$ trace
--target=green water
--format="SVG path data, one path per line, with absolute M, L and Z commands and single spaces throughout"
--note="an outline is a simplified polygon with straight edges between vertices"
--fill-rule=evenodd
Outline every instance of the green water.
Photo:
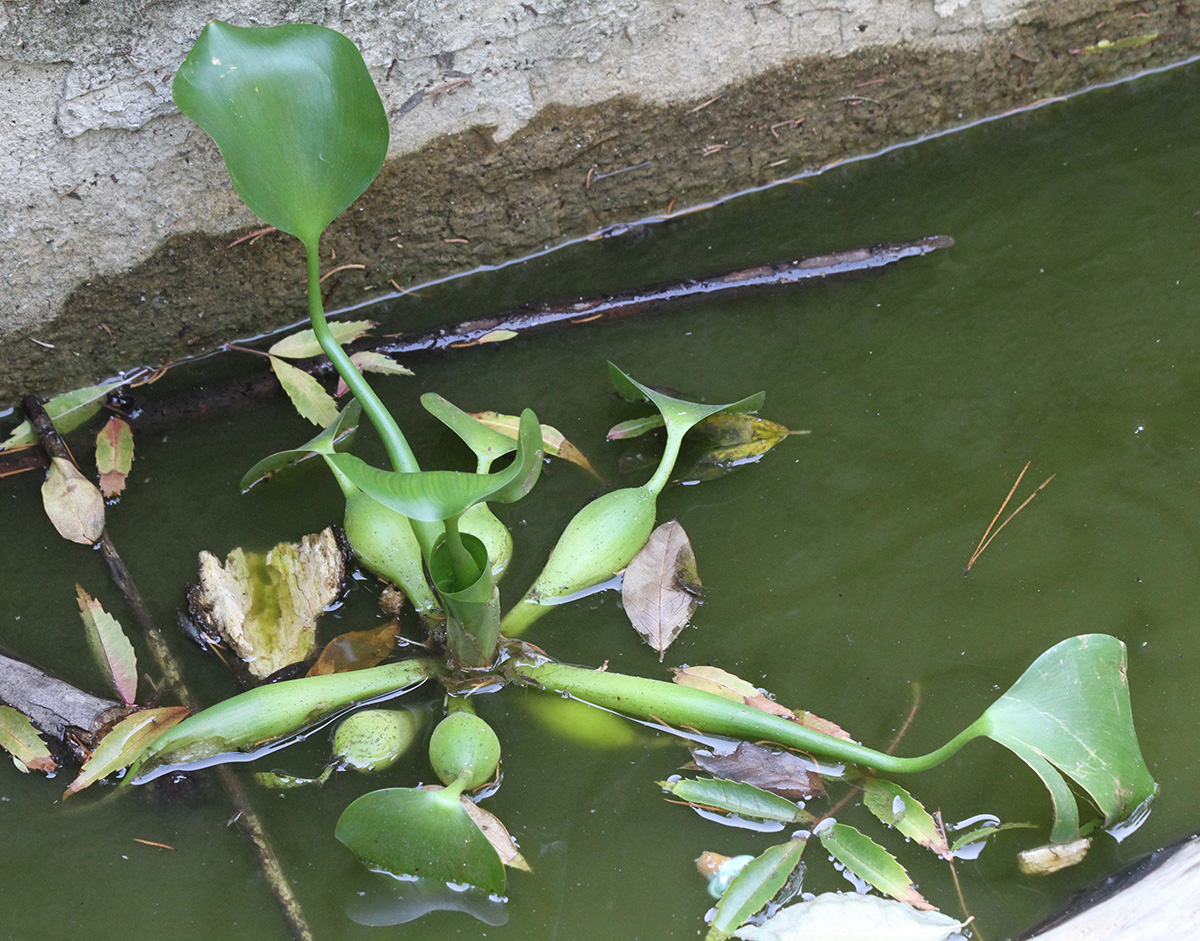
M 949 233 L 957 246 L 866 279 L 698 304 L 645 320 L 570 332 L 413 363 L 418 378 L 380 383 L 428 466 L 462 466 L 462 451 L 418 409 L 417 393 L 435 389 L 467 409 L 535 407 L 615 479 L 622 446 L 602 443 L 605 429 L 636 412 L 607 392 L 606 359 L 644 380 L 725 402 L 765 388 L 767 417 L 810 431 L 728 478 L 666 492 L 659 517 L 683 522 L 696 548 L 707 599 L 666 663 L 717 663 L 773 690 L 781 702 L 831 717 L 867 744 L 887 746 L 919 693 L 921 701 L 899 752 L 922 753 L 960 731 L 1047 646 L 1074 633 L 1111 632 L 1126 641 L 1135 720 L 1146 757 L 1163 790 L 1146 825 L 1121 845 L 1102 835 L 1083 866 L 1040 881 L 1016 873 L 1015 851 L 1046 840 L 1050 809 L 1042 784 L 1000 746 L 977 741 L 942 768 L 903 782 L 950 821 L 987 811 L 1040 826 L 999 837 L 977 862 L 958 864 L 967 906 L 989 940 L 1017 933 L 1084 884 L 1197 827 L 1188 800 L 1198 771 L 1195 613 L 1200 562 L 1200 317 L 1200 173 L 1200 103 L 1191 66 L 852 164 L 627 237 L 582 243 L 526 263 L 431 288 L 388 311 L 390 328 L 459 320 L 549 296 L 585 295 L 875 242 Z M 323 790 L 254 796 L 319 938 L 680 939 L 700 937 L 708 899 L 690 861 L 703 850 L 756 853 L 781 838 L 717 826 L 665 801 L 653 782 L 675 772 L 686 754 L 653 738 L 617 751 L 589 751 L 531 725 L 518 692 L 480 704 L 506 747 L 504 786 L 488 805 L 513 831 L 536 873 L 511 875 L 505 925 L 489 926 L 458 913 L 440 913 L 403 928 L 361 928 L 345 914 L 388 891 L 385 878 L 366 875 L 331 836 L 339 811 L 366 789 L 430 778 L 419 753 L 376 782 L 341 774 Z M 150 937 L 264 939 L 288 936 L 219 795 L 195 806 L 167 805 L 140 791 L 100 804 L 92 794 L 60 804 L 64 784 L 0 769 L 0 937 L 24 939 Z M 314 466 L 241 497 L 235 483 L 254 460 L 312 434 L 281 401 L 139 442 L 130 493 L 110 514 L 110 530 L 156 614 L 169 625 L 200 549 L 263 548 L 334 522 L 340 500 L 328 476 Z M 35 480 L 4 481 L 0 526 L 7 550 L 0 604 L 0 643 L 85 686 L 99 686 L 74 609 L 75 581 L 122 613 L 97 554 L 60 542 L 40 514 Z M 636 641 L 611 593 L 546 617 L 527 636 L 561 659 L 661 677 L 656 655 Z M 571 466 L 551 465 L 533 496 L 507 512 L 520 552 L 506 586 L 512 598 L 531 580 L 563 520 L 595 492 L 595 482 Z M 960 914 L 944 865 L 849 807 L 838 815 L 888 843 L 936 905 Z M 1021 498 L 1052 473 L 1056 479 L 992 544 L 967 579 L 962 569 L 1019 470 L 1030 460 Z M 178 647 L 199 694 L 214 700 L 231 689 L 220 669 L 183 644 Z M 323 628 L 329 635 L 375 622 L 369 592 L 360 587 Z M 272 761 L 296 773 L 314 773 L 324 754 L 316 741 Z M 848 888 L 811 846 L 807 889 Z

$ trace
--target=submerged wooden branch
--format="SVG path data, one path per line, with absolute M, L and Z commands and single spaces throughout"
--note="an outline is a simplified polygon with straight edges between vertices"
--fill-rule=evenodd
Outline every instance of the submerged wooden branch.
M 127 711 L 121 703 L 90 694 L 26 661 L 0 654 L 0 702 L 24 714 L 43 735 L 67 743 L 68 731 L 77 730 L 90 739 Z
M 225 764 L 214 769 L 234 809 L 237 822 L 255 850 L 266 879 L 281 906 L 292 933 L 298 941 L 312 941 L 313 935 L 289 881 L 239 780 Z M 167 689 L 179 698 L 180 702 L 194 712 L 201 705 L 185 683 L 177 662 L 105 528 L 98 543 L 115 585 L 121 592 L 144 634 Z M 22 402 L 26 416 L 38 433 L 39 442 L 48 456 L 75 461 L 37 398 L 26 396 Z
M 564 302 L 540 302 L 488 317 L 424 331 L 363 338 L 347 346 L 349 353 L 370 351 L 392 356 L 407 356 L 461 349 L 516 339 L 552 329 L 624 319 L 676 306 L 682 301 L 856 275 L 953 246 L 953 238 L 938 235 L 900 243 L 890 243 L 757 266 L 708 277 L 684 280 L 616 294 Z M 280 391 L 279 382 L 269 370 L 221 386 L 204 388 L 180 397 L 157 402 L 127 390 L 110 397 L 110 404 L 125 415 L 136 430 L 153 433 L 211 413 L 220 414 Z M 320 357 L 293 364 L 321 378 L 332 377 L 334 370 L 327 359 Z

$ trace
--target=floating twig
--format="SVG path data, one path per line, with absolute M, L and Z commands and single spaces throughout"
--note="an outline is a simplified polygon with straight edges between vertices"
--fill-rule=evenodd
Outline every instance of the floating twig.
M 970 558 L 964 571 L 964 576 L 969 574 L 977 559 L 1001 530 L 1026 506 L 1033 500 L 1056 475 L 1051 475 L 993 531 L 993 528 L 1013 496 L 1031 462 L 1027 462 L 1020 473 L 998 511 L 989 525 L 976 549 Z

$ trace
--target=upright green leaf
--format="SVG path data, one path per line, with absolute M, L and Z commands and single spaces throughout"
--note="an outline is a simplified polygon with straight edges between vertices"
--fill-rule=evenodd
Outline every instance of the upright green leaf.
M 299 414 L 319 427 L 327 427 L 336 422 L 339 414 L 336 401 L 312 375 L 273 355 L 270 359 L 272 368 L 289 398 Z
M 385 109 L 359 52 L 351 40 L 332 30 L 310 24 L 243 28 L 211 20 L 177 72 L 172 88 L 177 106 L 211 136 L 220 149 L 235 188 L 247 206 L 269 224 L 313 245 L 330 222 L 368 187 L 378 173 L 387 151 L 389 131 Z
M 361 413 L 361 404 L 353 398 L 338 415 L 337 420 L 301 447 L 277 452 L 257 462 L 242 478 L 240 486 L 244 492 L 284 468 L 318 454 L 332 454 L 340 447 L 346 447 L 356 431 Z

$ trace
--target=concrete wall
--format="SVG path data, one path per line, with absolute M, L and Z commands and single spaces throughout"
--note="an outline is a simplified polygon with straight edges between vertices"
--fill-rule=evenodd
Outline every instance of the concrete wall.
M 229 249 L 233 237 L 257 225 L 233 193 L 214 145 L 170 103 L 170 78 L 205 22 L 215 16 L 243 25 L 314 21 L 338 29 L 359 43 L 393 120 L 390 158 L 378 183 L 328 233 L 325 250 L 366 268 L 345 273 L 329 304 L 345 306 L 435 276 L 495 262 L 620 221 L 671 211 L 884 146 L 1200 52 L 1200 32 L 1185 4 L 1102 0 L 837 0 L 346 0 L 230 0 L 216 5 L 187 0 L 8 0 L 0 4 L 0 212 L 4 232 L 0 260 L 6 302 L 0 309 L 0 407 L 21 392 L 62 390 L 141 364 L 174 360 L 298 318 L 303 308 L 300 256 L 295 240 L 276 235 Z M 1092 54 L 1075 51 L 1104 40 L 1151 35 L 1154 42 Z

